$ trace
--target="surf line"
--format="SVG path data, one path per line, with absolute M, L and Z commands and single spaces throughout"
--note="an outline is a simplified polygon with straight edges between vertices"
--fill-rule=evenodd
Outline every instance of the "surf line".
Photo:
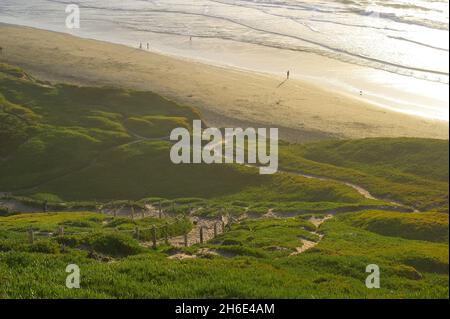
M 202 124 L 201 120 L 193 120 L 192 129 L 192 137 L 190 131 L 184 127 L 180 127 L 173 129 L 170 135 L 170 141 L 177 141 L 172 147 L 170 151 L 170 158 L 173 164 L 230 164 L 234 163 L 243 164 L 260 164 L 259 173 L 263 175 L 276 173 L 278 170 L 278 128 L 246 128 L 245 130 L 241 128 L 224 128 L 224 137 L 220 128 L 215 128 L 209 127 L 202 131 Z M 205 141 L 209 142 L 203 146 Z

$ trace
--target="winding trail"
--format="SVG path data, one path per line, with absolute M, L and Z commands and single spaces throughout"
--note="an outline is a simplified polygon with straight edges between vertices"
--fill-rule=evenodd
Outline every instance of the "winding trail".
M 322 218 L 318 218 L 313 215 L 308 221 L 316 227 L 316 230 L 309 233 L 319 236 L 317 241 L 312 241 L 302 238 L 300 240 L 303 245 L 296 247 L 296 251 L 291 253 L 289 256 L 295 256 L 301 254 L 314 247 L 317 246 L 324 237 L 324 234 L 319 232 L 319 227 L 326 221 L 334 217 L 331 213 Z M 214 238 L 213 226 L 218 220 L 211 220 L 193 217 L 190 221 L 195 221 L 194 227 L 188 235 L 189 240 L 188 243 L 188 247 L 199 243 L 198 239 L 201 226 L 202 227 L 209 227 L 209 232 L 204 231 L 204 243 Z M 181 251 L 177 251 L 166 258 L 171 259 L 180 260 L 197 258 L 206 255 L 215 255 L 230 258 L 234 256 L 233 254 L 225 253 L 218 250 L 206 248 L 200 248 L 197 253 L 191 255 Z M 184 236 L 180 236 L 169 239 L 169 243 L 176 248 L 184 247 Z M 269 214 L 266 214 L 258 218 L 278 218 L 280 217 L 275 217 Z M 248 219 L 259 219 L 246 216 L 239 220 Z M 218 233 L 219 234 L 223 233 L 222 229 Z M 226 217 L 228 222 L 230 217 Z
M 398 207 L 399 210 L 405 211 L 420 212 L 416 208 L 405 205 L 399 202 L 374 196 L 370 191 L 359 185 L 349 182 L 336 179 L 329 177 L 307 174 L 294 170 L 279 169 L 278 172 L 299 176 L 310 179 L 314 179 L 322 181 L 330 181 L 344 185 L 352 188 L 365 198 L 391 204 L 392 205 Z M 43 182 L 25 188 L 14 190 L 17 191 L 30 191 L 48 183 L 68 176 L 72 174 L 81 172 L 95 165 L 102 156 L 108 152 L 118 147 L 125 145 L 130 145 L 146 141 L 163 141 L 170 142 L 170 136 L 159 137 L 155 138 L 150 138 L 142 136 L 132 131 L 127 128 L 128 134 L 136 139 L 120 145 L 119 144 L 98 153 L 89 163 Z M 16 210 L 20 212 L 31 212 L 36 211 L 36 208 L 19 202 L 16 200 L 10 200 L 4 199 L 0 196 L 0 206 L 7 207 L 12 210 Z M 373 207 L 379 210 L 393 210 L 393 207 L 386 207 L 382 205 L 378 207 Z M 262 166 L 255 164 L 241 164 L 245 166 L 259 169 Z M 223 140 L 219 143 L 223 144 L 226 140 Z M 3 193 L 0 190 L 0 195 Z
M 307 174 L 292 170 L 279 170 L 279 172 L 283 172 L 285 173 L 292 174 L 310 179 L 315 179 L 323 181 L 330 181 L 339 183 L 352 188 L 365 198 L 368 199 L 385 202 L 395 206 L 402 207 L 402 208 L 416 212 L 420 212 L 416 208 L 408 206 L 397 201 L 394 201 L 390 199 L 381 198 L 374 195 L 370 193 L 370 191 L 359 185 L 349 182 L 343 181 L 329 177 Z
M 193 225 L 192 229 L 187 235 L 187 246 L 191 246 L 200 243 L 200 232 L 203 227 L 203 240 L 205 243 L 210 240 L 214 239 L 214 225 L 216 225 L 217 235 L 224 233 L 224 231 L 222 228 L 222 219 L 211 219 L 201 218 L 193 216 L 188 216 Z M 175 247 L 185 247 L 184 236 L 178 236 L 169 239 L 170 244 Z M 228 221 L 228 217 L 224 217 L 224 222 L 227 223 Z
M 410 207 L 399 202 L 374 196 L 365 188 L 359 185 L 327 177 L 311 175 L 293 171 L 283 170 L 279 170 L 279 172 L 295 175 L 310 179 L 314 179 L 324 181 L 332 181 L 352 188 L 365 198 L 391 204 L 392 205 L 398 207 L 398 210 L 402 211 L 421 212 L 414 207 Z M 30 206 L 13 199 L 0 199 L 0 206 L 7 207 L 12 210 L 16 210 L 20 212 L 35 212 L 37 207 Z M 74 171 L 68 172 L 38 185 L 35 185 L 29 188 L 19 190 L 21 191 L 32 190 L 49 182 L 54 181 L 74 173 L 83 171 L 94 165 L 103 154 L 111 149 L 109 149 L 97 156 L 87 165 Z M 381 205 L 373 208 L 379 210 L 395 210 L 394 207 L 390 207 Z M 145 140 L 137 140 L 126 144 L 132 144 L 141 142 Z M 245 165 L 254 168 L 260 168 L 256 165 Z M 163 138 L 159 140 L 167 140 Z
M 370 193 L 370 191 L 360 185 L 355 184 L 350 182 L 340 180 L 329 177 L 310 174 L 303 173 L 299 171 L 295 170 L 291 170 L 283 169 L 278 168 L 277 173 L 283 173 L 290 174 L 310 179 L 314 179 L 322 181 L 330 181 L 338 183 L 352 188 L 356 191 L 362 196 L 367 199 L 379 201 L 391 204 L 400 208 L 403 210 L 415 212 L 421 212 L 414 207 L 410 207 L 402 203 L 388 199 L 377 197 Z M 260 169 L 263 166 L 256 164 L 250 164 L 246 163 L 241 165 L 243 165 L 248 167 Z M 218 144 L 224 145 L 227 141 L 223 138 Z M 379 207 L 380 210 L 385 210 L 385 207 Z M 223 155 L 224 159 L 227 159 L 227 155 Z M 228 157 L 228 159 L 234 160 L 234 158 Z

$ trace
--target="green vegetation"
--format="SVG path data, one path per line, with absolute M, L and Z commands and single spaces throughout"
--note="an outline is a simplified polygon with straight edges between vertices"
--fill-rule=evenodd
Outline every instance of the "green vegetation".
M 221 251 L 226 252 L 234 256 L 245 255 L 260 257 L 268 257 L 275 258 L 283 256 L 289 256 L 289 254 L 295 252 L 297 247 L 301 247 L 300 238 L 316 242 L 319 241 L 319 236 L 311 233 L 316 230 L 314 225 L 300 218 L 290 218 L 288 219 L 281 219 L 247 220 L 234 226 L 231 231 L 211 241 L 209 247 Z
M 0 64 L 0 190 L 9 192 L 0 202 L 0 298 L 373 298 L 448 298 L 449 249 L 448 212 L 448 141 L 403 138 L 321 142 L 303 145 L 280 143 L 280 163 L 283 173 L 260 176 L 257 169 L 240 165 L 173 165 L 169 158 L 170 143 L 167 138 L 174 127 L 190 128 L 192 120 L 201 118 L 194 108 L 178 105 L 155 94 L 115 88 L 95 88 L 48 84 L 33 78 L 18 68 Z M 181 236 L 195 228 L 195 217 L 208 221 L 221 215 L 248 217 L 229 226 L 226 232 L 207 242 L 187 247 L 173 247 L 165 242 L 165 233 L 170 237 Z M 135 219 L 92 212 L 126 206 L 142 210 L 146 205 L 161 206 L 165 218 L 142 217 L 137 211 Z M 81 267 L 81 290 L 65 288 L 66 266 L 75 263 Z M 378 264 L 381 270 L 381 289 L 367 289 L 365 285 L 368 264 Z M 41 212 L 44 200 L 53 212 L 28 214 L 4 207 L 2 201 L 35 207 Z M 341 181 L 360 185 L 384 200 L 371 199 Z M 333 218 L 316 227 L 311 217 L 321 217 L 333 213 Z M 152 249 L 153 229 L 157 230 L 158 249 Z M 410 213 L 405 205 L 426 211 Z M 325 177 L 321 179 L 304 177 L 300 173 Z M 34 233 L 34 242 L 29 241 L 29 229 Z M 179 261 L 174 255 L 190 256 Z M 404 205 L 397 205 L 388 201 L 397 201 Z
M 197 245 L 178 251 L 197 255 L 197 259 L 173 260 L 167 257 L 177 252 L 163 245 L 157 251 L 147 248 L 130 235 L 110 232 L 96 232 L 90 237 L 72 235 L 84 245 L 61 246 L 61 237 L 47 238 L 40 236 L 32 246 L 9 230 L 16 223 L 12 216 L 0 220 L 0 275 L 3 283 L 0 287 L 0 297 L 5 298 L 59 298 L 63 297 L 92 298 L 325 298 L 448 298 L 448 244 L 404 239 L 380 235 L 355 226 L 348 222 L 351 214 L 324 222 L 318 231 L 324 235 L 322 240 L 309 232 L 315 228 L 307 221 L 306 216 L 298 218 L 249 220 L 233 225 L 229 231 L 204 245 Z M 76 218 L 75 214 L 59 213 L 34 219 L 29 215 L 15 217 L 24 228 L 31 222 L 37 229 L 49 229 L 67 220 L 89 223 L 81 228 L 102 228 L 100 223 L 91 219 L 106 218 L 92 213 L 82 213 L 82 217 Z M 69 263 L 75 263 L 81 267 L 81 289 L 65 289 L 66 267 Z M 375 263 L 381 268 L 381 289 L 369 289 L 365 288 L 366 266 Z M 294 249 L 301 246 L 301 238 L 317 241 L 317 246 L 301 254 L 290 256 Z M 8 246 L 8 242 L 15 243 L 14 249 Z
M 432 210 L 448 212 L 448 180 L 449 146 L 448 141 L 440 140 L 405 138 L 374 138 L 368 139 L 345 141 L 330 141 L 301 145 L 286 144 L 281 147 L 280 154 L 281 168 L 288 171 L 295 171 L 313 175 L 324 176 L 361 185 L 373 194 L 386 199 L 394 200 L 421 210 Z
M 376 207 L 382 203 L 365 199 L 351 188 L 335 182 L 312 180 L 292 175 L 261 176 L 256 168 L 244 167 L 240 165 L 173 165 L 169 157 L 171 143 L 165 139 L 174 126 L 188 127 L 199 115 L 193 108 L 181 106 L 152 93 L 112 88 L 94 88 L 63 85 L 52 86 L 32 78 L 22 71 L 6 65 L 0 65 L 0 114 L 5 120 L 0 123 L 0 177 L 0 190 L 12 192 L 16 196 L 26 197 L 37 202 L 47 200 L 51 205 L 63 202 L 106 202 L 120 200 L 139 200 L 150 197 L 173 199 L 189 197 L 199 197 L 213 201 L 210 206 L 220 203 L 234 213 L 235 207 L 229 201 L 247 201 L 247 206 L 262 212 L 261 205 L 254 207 L 259 202 L 271 202 L 267 208 L 283 209 L 289 206 L 291 210 L 310 212 L 347 207 L 352 210 L 369 205 Z
M 94 251 L 99 254 L 114 257 L 122 257 L 140 253 L 144 250 L 133 240 L 137 235 L 135 230 L 139 228 L 139 240 L 150 241 L 152 237 L 151 231 L 154 226 L 157 240 L 163 238 L 164 234 L 163 228 L 166 224 L 168 236 L 177 236 L 189 232 L 193 226 L 187 218 L 175 219 L 166 219 L 144 218 L 133 221 L 129 218 L 121 217 L 114 218 L 103 214 L 84 212 L 76 213 L 62 213 L 20 214 L 4 217 L 0 220 L 0 251 L 29 251 L 36 252 L 36 248 L 42 253 L 57 253 L 61 245 L 61 250 L 72 249 Z M 28 229 L 32 229 L 39 242 L 31 244 L 28 243 Z M 58 237 L 61 227 L 63 228 L 64 234 Z
M 127 119 L 126 124 L 127 128 L 132 132 L 140 136 L 148 138 L 168 137 L 174 128 L 184 127 L 185 128 L 190 129 L 191 123 L 189 123 L 187 118 L 183 117 L 153 116 L 145 116 L 141 117 L 132 117 Z
M 352 224 L 382 235 L 399 237 L 403 238 L 441 242 L 448 242 L 449 238 L 449 229 L 448 227 L 449 215 L 445 213 L 435 213 L 431 212 L 421 213 L 405 213 L 374 211 L 366 211 L 356 214 L 351 214 L 346 220 Z

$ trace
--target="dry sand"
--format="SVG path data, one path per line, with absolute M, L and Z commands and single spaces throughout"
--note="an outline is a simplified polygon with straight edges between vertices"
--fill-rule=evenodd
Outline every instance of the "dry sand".
M 4 48 L 0 61 L 21 66 L 32 75 L 53 82 L 64 82 L 83 85 L 106 85 L 153 91 L 180 103 L 195 106 L 200 110 L 208 125 L 223 127 L 228 126 L 279 127 L 282 138 L 300 142 L 331 137 L 344 137 L 348 138 L 410 136 L 448 139 L 448 122 L 426 119 L 389 111 L 337 92 L 325 90 L 317 86 L 297 80 L 290 80 L 279 86 L 284 79 L 268 75 L 208 65 L 183 59 L 165 56 L 120 45 L 78 38 L 64 34 L 24 27 L 0 24 L 0 46 Z

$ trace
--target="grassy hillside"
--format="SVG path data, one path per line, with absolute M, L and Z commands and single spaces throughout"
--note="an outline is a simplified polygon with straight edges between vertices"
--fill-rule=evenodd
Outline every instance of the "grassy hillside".
M 422 210 L 434 210 L 448 212 L 448 180 L 449 146 L 448 141 L 440 140 L 405 138 L 374 138 L 370 139 L 343 141 L 328 141 L 302 145 L 283 144 L 281 151 L 281 168 L 291 171 L 298 171 L 315 175 L 325 176 L 354 183 L 363 186 L 374 194 L 387 199 L 395 200 Z
M 449 230 L 448 226 L 449 216 L 445 213 L 435 213 L 431 212 L 421 213 L 404 213 L 375 211 L 366 211 L 356 214 L 350 214 L 345 220 L 356 226 L 366 229 L 379 234 L 410 239 L 424 240 L 440 242 L 448 242 L 449 238 Z
M 0 192 L 13 192 L 5 201 L 42 208 L 42 201 L 47 201 L 51 210 L 64 212 L 21 214 L 0 205 L 0 298 L 258 298 L 448 298 L 449 249 L 448 214 L 448 141 L 403 138 L 321 142 L 304 145 L 280 144 L 280 164 L 283 171 L 273 175 L 259 175 L 258 169 L 239 165 L 173 165 L 169 158 L 171 144 L 166 138 L 174 127 L 190 128 L 193 119 L 201 117 L 192 107 L 181 106 L 152 93 L 112 88 L 95 88 L 48 84 L 33 78 L 18 68 L 0 64 Z M 200 245 L 196 239 L 190 247 L 176 248 L 165 242 L 165 234 L 172 237 L 199 231 L 199 225 L 216 223 L 222 215 L 246 217 L 227 226 L 225 232 Z M 123 217 L 98 213 L 99 209 L 132 205 L 139 211 L 149 204 L 156 208 L 160 204 L 164 212 L 163 219 L 140 215 Z M 82 268 L 81 289 L 65 288 L 66 266 L 74 263 Z M 370 263 L 379 265 L 381 272 L 381 289 L 369 289 L 365 286 L 366 268 Z M 404 213 L 405 207 L 372 198 L 341 181 L 361 185 L 375 195 L 421 209 L 425 212 Z M 154 228 L 159 248 L 151 249 Z M 323 179 L 309 178 L 298 173 L 327 177 Z M 30 242 L 28 232 L 34 230 L 34 242 Z M 147 216 L 157 216 L 154 210 L 147 209 Z M 178 254 L 187 259 L 172 259 Z
M 346 298 L 448 298 L 448 243 L 437 243 L 404 239 L 380 235 L 349 224 L 346 219 L 336 218 L 325 222 L 318 231 L 325 235 L 317 246 L 301 254 L 291 255 L 301 245 L 300 238 L 318 241 L 318 237 L 309 233 L 315 227 L 304 218 L 250 220 L 233 225 L 230 230 L 209 243 L 176 250 L 164 245 L 155 250 L 143 247 L 131 234 L 117 234 L 108 229 L 113 220 L 107 220 L 106 226 L 99 222 L 106 217 L 94 214 L 72 214 L 63 213 L 43 216 L 13 216 L 0 219 L 0 276 L 4 284 L 0 286 L 0 298 L 50 298 L 73 297 L 108 298 Z M 64 225 L 69 233 L 81 230 L 93 233 L 68 236 L 64 241 L 59 237 L 39 237 L 34 244 L 28 244 L 19 234 L 29 223 L 41 230 L 51 230 L 60 225 Z M 82 270 L 81 289 L 65 289 L 66 267 L 68 263 L 76 263 Z M 366 266 L 374 263 L 380 266 L 381 274 L 381 289 L 369 289 L 365 288 Z M 177 252 L 183 252 L 197 257 L 180 261 L 167 258 Z M 61 249 L 63 241 L 66 245 Z
M 402 173 L 421 177 L 426 179 L 447 182 L 449 178 L 449 168 L 447 164 L 449 161 L 449 146 L 448 141 L 443 140 L 405 138 L 378 138 L 376 139 L 366 139 L 351 141 L 330 141 L 314 144 L 307 145 L 304 149 L 304 157 L 311 160 L 351 168 L 360 167 L 361 169 L 368 170 L 372 169 L 372 173 L 376 173 L 378 168 L 383 167 L 385 175 L 388 172 L 394 175 Z
M 260 176 L 257 169 L 233 165 L 173 165 L 169 157 L 171 143 L 166 139 L 173 128 L 179 126 L 189 128 L 193 119 L 199 119 L 199 114 L 192 108 L 178 105 L 153 93 L 111 88 L 94 88 L 63 85 L 50 85 L 34 79 L 21 70 L 7 65 L 0 65 L 0 150 L 0 190 L 19 195 L 56 201 L 106 201 L 122 199 L 135 200 L 151 197 L 175 198 L 188 197 L 198 197 L 223 201 L 246 201 L 248 207 L 256 202 L 285 203 L 305 202 L 302 207 L 309 209 L 309 203 L 323 203 L 320 208 L 374 204 L 340 183 L 318 181 L 285 174 L 274 176 Z
M 199 114 L 192 108 L 178 105 L 150 92 L 139 92 L 114 88 L 95 88 L 60 85 L 53 86 L 34 79 L 18 68 L 0 64 L 0 191 L 13 191 L 17 195 L 48 194 L 48 198 L 57 198 L 63 201 L 132 199 L 136 200 L 147 197 L 162 197 L 167 198 L 194 197 L 273 202 L 287 202 L 362 203 L 363 199 L 346 186 L 330 181 L 320 181 L 287 175 L 273 176 L 260 176 L 256 169 L 227 165 L 173 165 L 168 157 L 171 144 L 165 139 L 173 128 L 179 126 L 189 128 L 193 119 L 199 119 Z M 280 164 L 283 169 L 329 177 L 360 184 L 376 195 L 396 200 L 420 209 L 448 211 L 448 141 L 400 138 L 396 139 L 367 139 L 356 141 L 334 141 L 303 145 L 282 144 L 280 150 Z

